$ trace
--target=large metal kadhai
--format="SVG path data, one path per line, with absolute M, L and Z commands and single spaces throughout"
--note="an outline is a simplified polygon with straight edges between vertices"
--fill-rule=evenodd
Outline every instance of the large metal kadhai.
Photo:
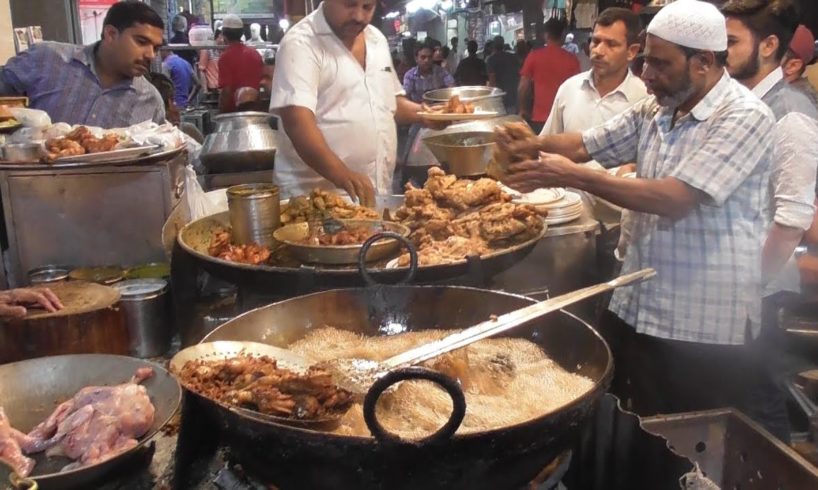
M 374 437 L 353 437 L 294 427 L 244 415 L 203 402 L 202 408 L 218 421 L 236 457 L 246 469 L 286 488 L 408 488 L 458 488 L 481 489 L 514 488 L 524 485 L 560 453 L 569 448 L 579 430 L 610 383 L 613 370 L 612 355 L 602 338 L 587 324 L 567 312 L 559 311 L 523 326 L 506 335 L 530 339 L 567 370 L 584 375 L 594 381 L 594 387 L 583 396 L 550 413 L 545 413 L 524 423 L 474 433 L 455 434 L 466 409 L 458 383 L 443 375 L 418 368 L 394 370 L 379 380 L 364 402 L 367 424 Z M 531 298 L 465 287 L 402 286 L 327 291 L 290 299 L 245 313 L 212 331 L 203 342 L 230 340 L 258 342 L 284 347 L 303 337 L 311 329 L 325 324 L 371 336 L 427 329 L 462 329 L 493 315 L 501 315 L 531 304 Z M 374 416 L 374 405 L 381 391 L 400 380 L 425 378 L 441 385 L 452 397 L 455 409 L 448 423 L 425 440 L 401 441 L 381 428 Z
M 226 229 L 230 226 L 228 212 L 213 215 L 191 222 L 181 229 L 177 238 L 180 247 L 209 273 L 223 280 L 239 285 L 264 291 L 279 291 L 292 294 L 292 290 L 300 288 L 310 290 L 362 286 L 366 284 L 356 265 L 333 266 L 321 265 L 308 265 L 294 258 L 283 260 L 273 265 L 251 265 L 226 261 L 209 255 L 208 248 L 215 231 Z M 468 275 L 478 276 L 486 280 L 509 268 L 526 257 L 546 232 L 545 227 L 541 234 L 523 243 L 489 254 L 450 264 L 418 267 L 415 282 L 428 283 L 449 280 Z M 379 282 L 393 283 L 402 280 L 408 273 L 409 267 L 385 268 L 387 260 L 369 263 L 372 278 Z
M 35 482 L 40 490 L 50 490 L 87 489 L 124 465 L 128 464 L 139 450 L 169 421 L 180 405 L 182 390 L 178 383 L 165 369 L 154 363 L 124 356 L 97 354 L 79 354 L 38 358 L 0 366 L 0 401 L 12 425 L 19 430 L 27 432 L 49 416 L 58 404 L 71 398 L 81 389 L 88 386 L 116 385 L 128 381 L 140 367 L 152 367 L 154 375 L 141 383 L 147 390 L 156 411 L 153 425 L 134 448 L 118 456 L 98 464 L 64 472 L 59 470 L 71 461 L 64 458 L 46 458 L 43 453 L 32 455 L 37 463 L 30 478 Z M 0 487 L 9 481 L 10 473 L 7 466 L 0 464 Z

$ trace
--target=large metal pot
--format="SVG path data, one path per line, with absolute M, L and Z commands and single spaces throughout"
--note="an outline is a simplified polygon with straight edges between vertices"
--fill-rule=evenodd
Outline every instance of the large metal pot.
M 270 125 L 272 114 L 261 112 L 240 112 L 219 115 L 215 117 L 216 130 L 206 137 L 200 156 L 202 163 L 210 173 L 222 173 L 265 170 L 273 169 L 276 150 L 275 139 L 275 134 Z
M 560 408 L 523 423 L 477 433 L 437 435 L 423 441 L 402 442 L 376 431 L 374 438 L 344 436 L 282 425 L 240 415 L 228 410 L 216 410 L 215 414 L 234 453 L 246 469 L 284 488 L 365 488 L 414 489 L 461 488 L 478 489 L 519 488 L 534 477 L 544 466 L 569 447 L 610 383 L 613 367 L 612 356 L 605 342 L 590 326 L 568 313 L 559 312 L 512 332 L 511 336 L 526 338 L 540 345 L 551 358 L 570 371 L 579 373 L 593 380 L 595 385 L 587 394 Z M 412 330 L 462 328 L 484 320 L 490 315 L 508 312 L 531 303 L 529 298 L 491 291 L 457 287 L 380 287 L 326 291 L 284 301 L 251 311 L 219 327 L 206 337 L 205 341 L 228 340 L 256 341 L 283 346 L 303 337 L 311 327 L 326 325 L 374 336 Z
M 423 96 L 424 101 L 428 104 L 438 104 L 447 102 L 452 96 L 457 95 L 462 101 L 472 103 L 476 110 L 487 112 L 495 112 L 499 115 L 506 115 L 505 107 L 503 100 L 505 92 L 499 88 L 482 86 L 461 86 L 428 91 Z

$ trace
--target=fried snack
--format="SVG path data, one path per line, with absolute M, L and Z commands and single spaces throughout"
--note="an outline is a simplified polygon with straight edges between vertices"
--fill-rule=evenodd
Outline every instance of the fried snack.
M 347 227 L 333 234 L 321 232 L 303 239 L 303 243 L 310 245 L 339 246 L 352 245 L 358 245 L 362 244 L 369 238 L 374 235 L 378 231 L 368 226 L 361 226 L 357 227 Z
M 218 230 L 211 239 L 211 242 L 208 248 L 208 253 L 214 257 L 233 262 L 254 265 L 259 265 L 268 261 L 271 256 L 271 252 L 269 248 L 257 244 L 233 245 L 231 233 L 226 230 Z
M 14 119 L 14 117 L 9 108 L 7 105 L 0 105 L 0 121 L 5 121 Z
M 458 179 L 436 167 L 429 170 L 428 179 L 422 190 L 407 184 L 404 205 L 395 212 L 396 219 L 411 230 L 409 237 L 417 247 L 420 265 L 429 266 L 461 261 L 472 255 L 482 255 L 513 246 L 537 237 L 544 230 L 542 218 L 534 207 L 510 202 L 512 197 L 502 191 L 495 180 L 486 178 L 476 180 Z M 410 260 L 407 253 L 398 258 L 398 266 L 407 266 Z
M 280 217 L 280 222 L 282 226 L 287 224 L 307 222 L 323 219 L 323 211 L 328 212 L 330 216 L 336 219 L 376 219 L 380 217 L 377 211 L 366 207 L 357 205 L 345 199 L 341 196 L 333 192 L 316 189 L 307 196 L 298 196 L 290 199 L 288 203 L 282 206 Z
M 493 157 L 487 167 L 487 176 L 501 181 L 507 174 L 509 165 L 517 162 L 534 159 L 538 158 L 538 152 L 534 151 L 515 154 L 510 154 L 503 150 L 499 144 L 495 144 L 493 152 Z M 525 122 L 512 122 L 495 128 L 498 139 L 510 139 L 513 141 L 520 141 L 537 137 Z
M 254 357 L 247 355 L 240 355 L 233 358 L 221 360 L 195 360 L 186 362 L 179 373 L 182 383 L 189 389 L 209 399 L 271 415 L 307 420 L 315 419 L 334 412 L 344 411 L 352 405 L 352 398 L 350 393 L 334 385 L 331 374 L 319 368 L 311 367 L 303 375 L 277 366 L 277 361 L 266 356 Z
M 47 159 L 53 161 L 62 157 L 104 152 L 111 151 L 115 149 L 120 142 L 119 137 L 114 133 L 106 133 L 100 138 L 95 137 L 86 126 L 79 126 L 61 138 L 53 138 L 46 141 Z
M 462 102 L 458 95 L 453 95 L 446 103 L 432 106 L 428 106 L 424 105 L 425 112 L 439 114 L 473 114 L 475 110 L 474 104 L 467 102 Z

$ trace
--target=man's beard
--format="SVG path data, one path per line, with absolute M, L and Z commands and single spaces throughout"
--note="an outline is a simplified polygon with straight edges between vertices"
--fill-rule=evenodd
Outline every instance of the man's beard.
M 733 69 L 728 70 L 733 78 L 740 81 L 747 80 L 757 75 L 760 71 L 759 48 L 758 44 L 755 44 L 750 59 L 742 65 L 737 66 Z
M 684 103 L 696 92 L 688 73 L 685 73 L 684 78 L 677 89 L 670 95 L 661 97 L 657 97 L 657 102 L 661 105 L 668 108 L 675 109 Z

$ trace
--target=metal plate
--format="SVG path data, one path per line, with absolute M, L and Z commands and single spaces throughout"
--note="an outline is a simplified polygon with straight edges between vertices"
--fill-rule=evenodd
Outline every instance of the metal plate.
M 80 155 L 59 158 L 55 160 L 55 165 L 66 163 L 76 163 L 80 162 L 89 163 L 110 163 L 124 160 L 128 160 L 148 154 L 160 148 L 159 144 L 146 146 L 127 148 L 105 152 L 91 153 Z
M 143 382 L 156 409 L 154 422 L 149 430 L 140 440 L 136 447 L 116 457 L 98 464 L 66 472 L 58 472 L 68 459 L 46 458 L 42 453 L 34 456 L 37 462 L 32 475 L 42 489 L 51 488 L 91 488 L 90 484 L 114 469 L 121 461 L 142 447 L 165 425 L 176 412 L 181 402 L 182 388 L 167 371 L 157 364 L 147 361 L 123 356 L 100 354 L 81 354 L 47 357 L 0 365 L 0 399 L 12 425 L 23 432 L 27 432 L 47 417 L 58 404 L 73 397 L 80 389 L 89 386 L 109 386 L 127 382 L 139 367 L 152 367 L 154 375 Z M 8 468 L 0 463 L 0 482 L 8 482 Z
M 463 114 L 451 113 L 417 112 L 419 117 L 434 121 L 468 121 L 490 119 L 500 116 L 497 112 L 493 111 L 474 111 L 476 112 Z

